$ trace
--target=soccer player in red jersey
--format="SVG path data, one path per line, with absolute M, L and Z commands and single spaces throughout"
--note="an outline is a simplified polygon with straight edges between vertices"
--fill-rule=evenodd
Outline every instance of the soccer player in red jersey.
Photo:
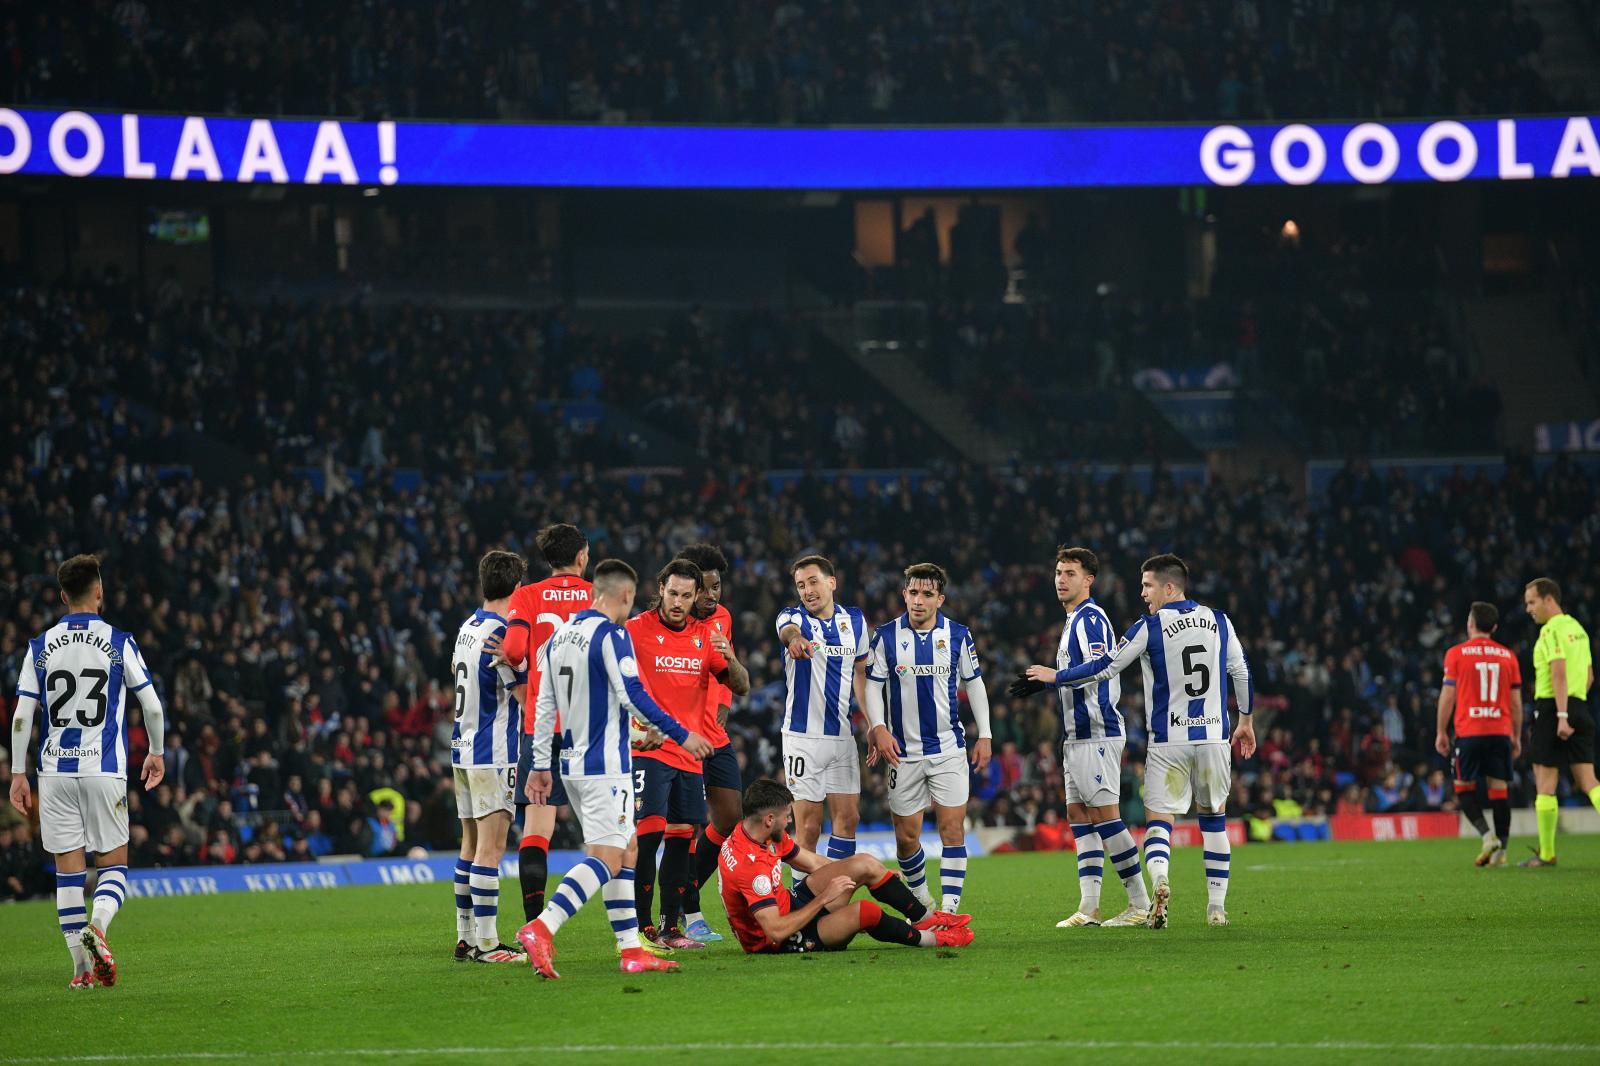
M 919 901 L 898 874 L 887 871 L 879 860 L 865 853 L 830 861 L 800 847 L 787 833 L 794 796 L 782 783 L 760 778 L 743 793 L 742 819 L 725 841 L 720 852 L 721 892 L 733 930 L 745 953 L 793 953 L 842 950 L 861 931 L 878 941 L 915 947 L 966 946 L 974 940 L 969 917 L 931 910 Z M 781 881 L 783 864 L 807 876 L 793 896 Z M 854 892 L 865 886 L 874 899 L 852 902 Z M 904 920 L 885 913 L 881 903 L 902 913 Z
M 1522 707 L 1520 665 L 1514 652 L 1491 638 L 1498 621 L 1498 608 L 1486 602 L 1473 602 L 1469 612 L 1466 641 L 1450 648 L 1444 658 L 1444 680 L 1438 703 L 1436 749 L 1442 756 L 1451 753 L 1447 730 L 1453 716 L 1456 739 L 1454 749 L 1455 788 L 1461 810 L 1482 837 L 1482 848 L 1474 863 L 1478 866 L 1504 866 L 1511 819 L 1508 791 L 1512 765 L 1521 748 Z M 1486 778 L 1494 823 L 1493 830 L 1486 824 L 1476 782 L 1479 776 Z
M 549 839 L 554 828 L 557 808 L 568 804 L 558 771 L 559 759 L 552 759 L 553 789 L 550 797 L 544 805 L 530 805 L 524 789 L 531 764 L 535 713 L 540 682 L 536 650 L 549 640 L 558 626 L 591 605 L 591 584 L 582 577 L 589 564 L 589 546 L 583 533 L 573 524 L 555 524 L 538 531 L 535 542 L 553 572 L 549 578 L 519 587 L 510 598 L 506 633 L 500 655 L 514 670 L 527 663 L 528 679 L 526 690 L 515 693 L 525 709 L 520 754 L 514 793 L 517 804 L 526 808 L 519 857 L 519 880 L 526 922 L 543 912 L 548 874 Z M 559 753 L 560 729 L 557 722 L 555 751 Z
M 742 773 L 726 729 L 734 694 L 729 687 L 713 679 L 708 695 L 702 733 L 717 749 L 703 765 L 709 820 L 691 846 L 692 875 L 684 893 L 684 932 L 689 938 L 706 943 L 721 941 L 705 920 L 700 907 L 700 887 L 715 873 L 722 843 L 741 818 Z M 703 583 L 692 614 L 709 629 L 708 640 L 730 662 L 737 661 L 733 647 L 731 614 L 722 603 L 723 575 L 729 566 L 724 553 L 715 546 L 705 543 L 688 545 L 677 554 L 701 569 Z
M 675 743 L 668 742 L 653 750 L 637 751 L 634 771 L 635 811 L 639 844 L 635 881 L 636 903 L 643 936 L 659 946 L 695 950 L 704 945 L 683 935 L 681 924 L 682 892 L 689 879 L 689 846 L 706 818 L 706 796 L 701 762 Z M 641 680 L 656 702 L 691 733 L 702 733 L 710 685 L 717 680 L 739 693 L 748 692 L 749 675 L 737 659 L 729 660 L 714 646 L 709 629 L 691 615 L 704 579 L 695 564 L 681 558 L 670 561 L 657 575 L 657 600 L 652 609 L 626 623 L 636 654 Z M 651 921 L 656 876 L 655 853 L 664 836 L 669 841 L 660 869 L 662 919 L 659 934 Z

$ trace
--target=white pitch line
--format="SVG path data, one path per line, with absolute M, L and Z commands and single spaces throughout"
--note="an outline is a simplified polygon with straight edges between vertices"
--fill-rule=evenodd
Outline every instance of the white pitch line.
M 162 1061 L 225 1061 L 263 1059 L 327 1058 L 352 1056 L 505 1055 L 530 1053 L 572 1055 L 719 1051 L 764 1052 L 930 1050 L 1020 1050 L 1043 1049 L 1082 1050 L 1208 1051 L 1444 1053 L 1477 1052 L 1544 1054 L 1600 1052 L 1600 1044 L 1560 1043 L 1480 1043 L 1335 1041 L 1299 1042 L 1253 1041 L 1015 1040 L 1005 1041 L 786 1042 L 693 1042 L 677 1044 L 572 1044 L 537 1047 L 405 1047 L 284 1050 L 197 1051 L 118 1055 L 114 1054 L 2 1057 L 4 1063 L 84 1063 Z

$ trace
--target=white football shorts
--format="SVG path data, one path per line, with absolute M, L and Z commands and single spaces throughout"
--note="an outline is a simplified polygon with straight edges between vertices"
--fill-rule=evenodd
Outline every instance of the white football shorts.
M 1191 805 L 1200 810 L 1220 811 L 1224 809 L 1232 786 L 1231 745 L 1227 740 L 1189 744 L 1151 745 L 1147 752 L 1145 782 L 1145 804 L 1148 811 L 1182 815 L 1188 813 Z
M 933 805 L 949 807 L 965 807 L 969 799 L 970 787 L 966 748 L 915 760 L 905 760 L 888 769 L 890 810 L 893 814 L 901 817 L 920 814 Z
M 1066 803 L 1090 806 L 1115 806 L 1120 804 L 1121 763 L 1125 740 L 1119 737 L 1096 740 L 1070 740 L 1064 743 L 1062 761 Z
M 817 738 L 785 733 L 782 738 L 782 752 L 786 783 L 797 801 L 823 802 L 827 795 L 845 794 L 859 795 L 861 790 L 860 767 L 861 756 L 854 736 Z
M 572 810 L 576 813 L 585 845 L 625 848 L 635 832 L 633 782 L 630 774 L 585 777 L 563 777 Z
M 454 779 L 458 816 L 465 820 L 482 818 L 499 811 L 504 811 L 514 816 L 515 806 L 513 791 L 516 777 L 516 766 L 498 767 L 454 768 Z
M 127 781 L 120 777 L 79 777 L 41 774 L 38 779 L 39 807 L 42 847 L 51 854 L 61 854 L 84 848 L 93 853 L 102 854 L 126 845 L 129 839 Z

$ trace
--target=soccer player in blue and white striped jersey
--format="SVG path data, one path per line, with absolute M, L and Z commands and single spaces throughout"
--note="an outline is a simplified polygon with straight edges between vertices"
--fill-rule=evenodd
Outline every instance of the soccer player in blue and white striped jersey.
M 1142 566 L 1141 594 L 1151 611 L 1131 627 L 1114 653 L 1106 653 L 1055 675 L 1059 685 L 1097 684 L 1116 676 L 1136 660 L 1141 661 L 1150 737 L 1145 776 L 1148 813 L 1145 854 L 1154 890 L 1150 927 L 1165 928 L 1170 891 L 1167 877 L 1172 823 L 1194 805 L 1199 815 L 1208 892 L 1207 922 L 1215 927 L 1228 924 L 1225 906 L 1232 856 L 1223 812 L 1231 786 L 1231 739 L 1236 737 L 1245 759 L 1255 752 L 1249 667 L 1233 624 L 1223 612 L 1198 604 L 1187 596 L 1188 567 L 1177 555 L 1163 554 L 1148 559 Z M 1240 715 L 1237 727 L 1231 727 L 1227 697 L 1227 679 L 1231 677 Z
M 499 866 L 515 807 L 513 791 L 521 732 L 521 709 L 512 689 L 526 683 L 526 670 L 517 671 L 496 659 L 486 642 L 504 639 L 508 603 L 526 571 L 526 562 L 516 553 L 492 549 L 481 558 L 478 571 L 483 604 L 460 626 L 452 657 L 454 708 L 451 754 L 457 808 L 462 827 L 462 842 L 454 876 L 457 919 L 456 962 L 513 963 L 523 960 L 522 952 L 503 943 L 497 930 Z
M 516 934 L 540 976 L 555 979 L 553 935 L 597 892 L 603 893 L 607 914 L 621 953 L 620 969 L 626 973 L 675 970 L 678 964 L 647 954 L 640 943 L 633 868 L 637 860 L 629 710 L 637 714 L 699 761 L 712 754 L 714 748 L 701 734 L 688 731 L 652 699 L 641 680 L 633 645 L 624 623 L 630 615 L 636 595 L 637 573 L 621 560 L 604 560 L 594 570 L 591 606 L 562 624 L 537 655 L 541 683 L 536 704 L 532 764 L 525 788 L 530 804 L 543 805 L 550 796 L 555 723 L 558 713 L 562 727 L 561 774 L 585 842 L 587 857 L 565 876 L 542 913 Z
M 1129 907 L 1104 923 L 1108 927 L 1144 926 L 1149 918 L 1150 899 L 1139 863 L 1138 848 L 1120 815 L 1121 764 L 1126 731 L 1119 706 L 1120 680 L 1114 676 L 1090 686 L 1075 688 L 1056 684 L 1055 675 L 1106 653 L 1115 644 L 1110 619 L 1091 594 L 1099 569 L 1097 555 L 1085 547 L 1061 547 L 1056 554 L 1054 580 L 1056 595 L 1067 615 L 1059 644 L 1055 668 L 1034 665 L 1012 689 L 1020 697 L 1046 686 L 1055 691 L 1063 728 L 1063 769 L 1067 814 L 1077 850 L 1080 899 L 1076 912 L 1057 924 L 1058 928 L 1100 926 L 1100 901 L 1104 867 L 1113 866 L 1128 893 Z
M 815 852 L 821 832 L 823 803 L 826 799 L 830 820 L 830 837 L 825 856 L 832 861 L 854 855 L 860 796 L 860 753 L 852 733 L 851 712 L 863 703 L 870 632 L 862 610 L 835 603 L 837 581 L 833 564 L 823 556 L 809 554 L 790 567 L 800 604 L 783 609 L 776 620 L 777 637 L 785 649 L 784 665 L 787 690 L 782 735 L 783 759 L 789 788 L 794 796 L 795 838 L 803 849 Z
M 902 595 L 907 608 L 904 615 L 876 628 L 871 640 L 864 710 L 869 724 L 869 766 L 881 758 L 888 765 L 890 806 L 900 868 L 913 892 L 928 908 L 935 905 L 926 885 L 922 827 L 927 810 L 932 807 L 942 847 L 940 870 L 942 901 L 938 908 L 949 914 L 959 914 L 967 863 L 964 822 L 969 795 L 968 761 L 981 774 L 992 758 L 988 699 L 975 644 L 969 629 L 942 614 L 948 576 L 943 568 L 933 563 L 917 563 L 905 569 Z M 958 684 L 966 691 L 977 734 L 970 748 L 960 715 Z
M 33 799 L 27 775 L 35 710 L 44 709 L 37 763 L 41 844 L 55 859 L 58 920 L 74 963 L 74 976 L 68 987 L 79 990 L 117 983 L 117 965 L 104 935 L 126 898 L 128 839 L 127 729 L 131 701 L 139 703 L 150 744 L 140 775 L 147 792 L 163 779 L 164 712 L 142 655 L 131 635 L 99 617 L 104 597 L 98 560 L 90 554 L 65 559 L 56 572 L 67 614 L 30 643 L 19 674 L 12 732 L 15 767 L 10 790 L 10 802 L 26 816 Z M 96 880 L 91 906 L 85 907 L 86 852 L 95 852 Z

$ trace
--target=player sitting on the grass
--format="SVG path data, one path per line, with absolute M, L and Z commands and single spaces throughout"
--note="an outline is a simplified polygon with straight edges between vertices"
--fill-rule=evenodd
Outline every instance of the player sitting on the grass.
M 139 702 L 150 746 L 140 773 L 147 792 L 163 780 L 163 709 L 141 654 L 131 635 L 108 624 L 99 614 L 104 598 L 98 559 L 88 554 L 65 559 L 57 571 L 61 599 L 69 612 L 29 644 L 19 675 L 12 735 L 16 764 L 10 787 L 10 802 L 25 816 L 33 801 L 26 774 L 35 709 L 43 705 L 44 714 L 38 770 L 41 842 L 55 860 L 58 921 L 74 963 L 74 976 L 68 987 L 77 990 L 117 984 L 117 966 L 105 936 L 126 895 L 129 830 L 126 720 L 130 699 Z M 95 852 L 97 876 L 90 915 L 85 907 L 86 851 Z
M 553 936 L 595 893 L 603 890 L 606 910 L 621 953 L 620 969 L 626 973 L 677 969 L 677 963 L 648 955 L 641 946 L 634 894 L 634 864 L 638 855 L 634 826 L 629 711 L 636 712 L 695 759 L 703 759 L 713 751 L 705 737 L 688 731 L 657 705 L 642 685 L 633 647 L 625 626 L 634 602 L 638 575 L 625 562 L 607 559 L 595 568 L 592 606 L 562 625 L 537 655 L 542 682 L 536 706 L 533 763 L 525 786 L 531 804 L 544 804 L 550 796 L 555 717 L 559 712 L 565 733 L 561 751 L 562 773 L 589 855 L 565 876 L 543 912 L 516 934 L 537 973 L 555 979 Z
M 744 791 L 742 807 L 744 817 L 721 846 L 721 891 L 731 925 L 745 953 L 789 953 L 843 949 L 861 931 L 878 941 L 915 947 L 966 946 L 974 939 L 969 916 L 932 911 L 919 901 L 898 874 L 887 871 L 878 859 L 863 853 L 833 862 L 799 847 L 786 831 L 794 801 L 791 791 L 776 781 L 761 778 Z M 783 864 L 808 877 L 792 896 L 781 880 Z M 850 901 L 859 887 L 866 887 L 876 901 Z M 906 921 L 884 913 L 880 903 L 900 911 Z
M 525 572 L 525 561 L 514 553 L 492 549 L 479 560 L 479 580 L 483 603 L 460 627 L 451 660 L 455 702 L 451 754 L 457 808 L 463 837 L 454 875 L 458 937 L 453 958 L 458 962 L 506 963 L 522 961 L 523 953 L 501 941 L 497 927 L 500 863 L 515 807 L 513 791 L 521 730 L 521 710 L 512 689 L 526 683 L 526 675 L 496 661 L 485 641 L 505 636 L 507 604 Z
M 933 563 L 917 563 L 905 569 L 902 592 L 907 613 L 877 628 L 871 639 L 865 709 L 869 725 L 869 766 L 881 758 L 888 764 L 889 796 L 900 868 L 912 890 L 926 906 L 935 906 L 926 884 L 922 829 L 928 808 L 933 811 L 942 847 L 940 870 L 942 900 L 939 909 L 949 913 L 959 912 L 967 868 L 964 824 L 969 794 L 968 743 L 960 718 L 958 683 L 965 689 L 978 734 L 969 752 L 973 772 L 982 774 L 990 761 L 991 747 L 988 699 L 971 631 L 941 613 L 948 576 L 943 568 Z

